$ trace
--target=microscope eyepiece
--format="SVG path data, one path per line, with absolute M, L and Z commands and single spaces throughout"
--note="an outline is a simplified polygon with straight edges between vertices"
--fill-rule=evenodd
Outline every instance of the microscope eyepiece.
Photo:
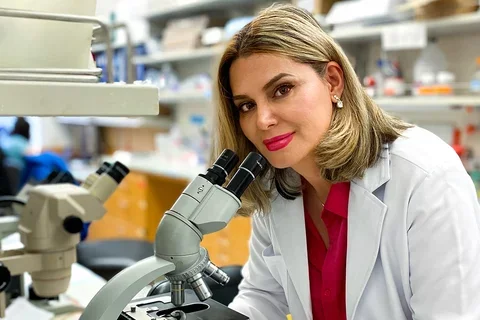
M 111 168 L 106 171 L 107 174 L 111 177 L 119 184 L 121 183 L 121 182 L 129 172 L 130 170 L 124 165 L 120 162 L 116 161 Z
M 257 153 L 251 152 L 245 159 L 242 163 L 232 179 L 227 186 L 226 189 L 236 195 L 239 199 L 247 188 L 255 179 L 266 167 L 267 162 L 261 155 Z
M 66 171 L 52 171 L 48 176 L 42 183 L 43 184 L 54 184 L 67 183 L 74 184 L 76 183 L 75 179 L 70 172 Z
M 251 152 L 245 159 L 240 166 L 240 167 L 248 170 L 253 173 L 253 174 L 256 178 L 263 170 L 266 166 L 267 162 L 264 157 L 257 153 L 253 152 Z
M 103 162 L 101 166 L 99 167 L 95 173 L 99 175 L 103 174 L 105 172 L 112 167 L 112 164 L 108 162 Z
M 206 174 L 202 174 L 200 175 L 212 183 L 212 184 L 221 185 L 225 182 L 226 178 L 237 164 L 239 160 L 239 158 L 237 154 L 231 150 L 225 149 L 216 160 L 212 166 L 208 169 Z

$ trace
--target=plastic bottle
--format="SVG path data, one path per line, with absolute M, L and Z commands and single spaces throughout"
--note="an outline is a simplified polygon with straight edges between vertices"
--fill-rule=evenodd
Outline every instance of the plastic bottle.
M 374 77 L 376 86 L 374 95 L 378 97 L 380 97 L 384 95 L 384 91 L 385 73 L 384 75 L 383 68 L 384 62 L 382 59 L 378 59 L 377 62 L 377 69 L 374 75 L 372 76 Z
M 476 60 L 476 71 L 473 76 L 470 83 L 470 90 L 471 92 L 476 94 L 480 94 L 480 57 L 477 57 Z
M 177 91 L 179 86 L 179 80 L 178 76 L 170 63 L 167 63 L 163 64 L 160 70 L 159 79 L 159 89 L 161 90 L 172 91 Z
M 208 131 L 206 127 L 205 119 L 206 118 L 202 115 L 195 114 L 190 116 L 189 123 L 190 121 L 189 139 L 188 137 L 190 150 L 194 150 L 198 157 L 198 163 L 202 164 L 206 163 L 209 151 L 209 138 Z
M 419 58 L 415 62 L 413 73 L 414 87 L 414 93 L 418 95 L 417 89 L 422 86 L 435 84 L 434 83 L 438 72 L 447 70 L 447 60 L 444 54 L 438 46 L 435 39 L 431 37 L 426 47 L 422 51 Z

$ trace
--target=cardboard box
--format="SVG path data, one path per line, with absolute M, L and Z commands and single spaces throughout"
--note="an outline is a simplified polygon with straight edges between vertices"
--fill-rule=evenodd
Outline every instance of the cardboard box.
M 340 0 L 293 0 L 293 4 L 297 6 L 305 9 L 309 11 L 314 14 L 327 14 L 331 8 L 333 4 Z
M 407 2 L 407 5 L 414 9 L 415 15 L 416 20 L 425 20 L 439 18 L 444 17 L 473 12 L 478 9 L 478 0 L 411 0 Z

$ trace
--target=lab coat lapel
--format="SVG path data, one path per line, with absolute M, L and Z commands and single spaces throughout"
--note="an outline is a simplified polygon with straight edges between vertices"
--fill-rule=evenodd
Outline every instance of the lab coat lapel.
M 272 204 L 273 213 L 272 217 L 274 224 L 275 234 L 290 277 L 300 301 L 306 314 L 307 320 L 312 320 L 309 281 L 309 276 L 304 213 L 303 200 L 301 196 L 293 200 L 286 200 L 280 197 Z
M 373 269 L 378 255 L 380 242 L 384 219 L 387 209 L 386 205 L 376 195 L 377 191 L 390 179 L 390 162 L 388 146 L 385 146 L 381 157 L 375 166 L 368 169 L 363 178 L 352 181 L 350 191 L 348 219 L 348 243 L 347 247 L 346 296 L 347 320 L 353 320 L 359 302 Z M 378 196 L 382 198 L 383 194 Z

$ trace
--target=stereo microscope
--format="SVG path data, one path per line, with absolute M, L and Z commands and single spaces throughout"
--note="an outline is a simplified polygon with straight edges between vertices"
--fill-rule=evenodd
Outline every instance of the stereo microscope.
M 116 162 L 112 165 L 103 164 L 95 173 L 90 174 L 83 185 L 79 186 L 70 183 L 46 184 L 28 187 L 28 196 L 20 213 L 18 228 L 24 248 L 20 250 L 5 250 L 0 253 L 0 317 L 4 317 L 6 305 L 5 298 L 5 291 L 12 277 L 27 272 L 31 275 L 33 290 L 37 296 L 47 298 L 55 297 L 67 290 L 71 275 L 71 266 L 76 260 L 76 246 L 80 241 L 80 234 L 84 223 L 101 219 L 106 212 L 104 205 L 105 201 L 111 196 L 125 176 L 129 173 L 129 169 L 120 162 Z
M 207 250 L 200 246 L 203 236 L 224 229 L 241 206 L 240 198 L 246 189 L 266 167 L 266 160 L 259 154 L 250 152 L 226 186 L 222 186 L 239 161 L 238 155 L 226 148 L 205 174 L 199 174 L 185 189 L 170 210 L 166 212 L 157 229 L 154 247 L 154 256 L 147 258 L 120 272 L 105 285 L 90 302 L 79 320 L 143 320 L 206 319 L 240 320 L 248 318 L 212 300 L 212 293 L 205 281 L 205 277 L 209 277 L 220 284 L 226 284 L 230 278 L 210 261 Z M 170 282 L 171 292 L 167 295 L 154 296 L 136 301 L 131 301 L 136 294 L 150 283 L 163 276 Z M 192 290 L 186 289 L 187 282 Z

